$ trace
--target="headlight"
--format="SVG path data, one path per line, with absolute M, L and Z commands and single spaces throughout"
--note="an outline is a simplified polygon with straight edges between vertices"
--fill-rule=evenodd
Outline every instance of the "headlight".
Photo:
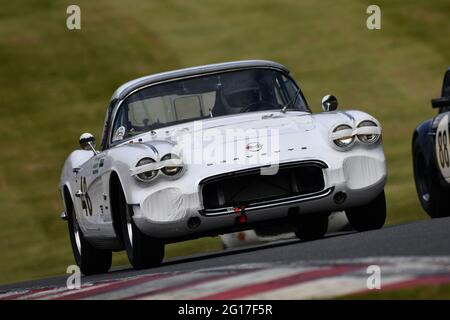
M 170 176 L 174 176 L 181 172 L 181 170 L 184 168 L 180 165 L 176 165 L 178 166 L 164 166 L 161 170 L 165 175 Z M 175 159 L 179 160 L 180 159 L 177 155 L 171 154 L 165 154 L 161 159 L 161 161 L 172 160 L 170 159 Z
M 374 122 L 370 120 L 366 120 L 361 122 L 358 126 L 358 128 L 364 128 L 360 130 L 357 131 L 365 131 L 368 133 L 361 134 L 357 134 L 357 138 L 362 142 L 367 144 L 371 144 L 376 142 L 380 137 L 380 130 L 377 124 Z
M 332 140 L 335 145 L 341 148 L 346 148 L 353 144 L 355 140 L 355 138 L 352 133 L 352 127 L 346 124 L 341 124 L 336 127 L 333 131 L 333 136 Z
M 157 174 L 157 170 L 151 170 L 153 171 L 148 171 L 138 174 L 135 176 L 139 181 L 148 183 L 149 182 L 155 178 Z M 137 167 L 156 162 L 151 158 L 143 158 L 137 163 L 136 167 Z

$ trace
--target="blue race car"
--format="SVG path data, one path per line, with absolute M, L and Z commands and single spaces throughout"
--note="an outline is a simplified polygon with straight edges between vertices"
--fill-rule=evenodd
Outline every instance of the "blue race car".
M 415 129 L 412 142 L 413 152 L 413 163 L 415 183 L 420 202 L 424 209 L 431 218 L 450 216 L 450 147 L 449 143 L 450 105 L 450 67 L 446 72 L 444 77 L 441 96 L 440 98 L 432 99 L 432 107 L 438 109 L 438 113 L 434 118 L 426 120 Z

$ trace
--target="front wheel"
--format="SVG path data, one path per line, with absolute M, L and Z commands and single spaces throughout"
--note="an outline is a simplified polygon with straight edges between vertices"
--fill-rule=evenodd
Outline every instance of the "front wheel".
M 68 226 L 72 249 L 75 260 L 81 271 L 85 275 L 90 275 L 109 272 L 112 262 L 112 250 L 104 250 L 95 248 L 85 239 L 82 231 L 80 228 L 75 214 L 73 205 L 71 201 L 67 201 Z
M 352 208 L 345 210 L 347 218 L 351 226 L 356 230 L 360 232 L 365 231 L 374 230 L 382 228 L 385 223 L 386 219 L 386 205 L 384 189 L 376 198 L 367 204 L 357 207 Z
M 133 219 L 133 212 L 132 207 L 127 204 L 122 190 L 120 199 L 121 209 L 121 221 L 123 240 L 129 261 L 134 269 L 142 269 L 159 266 L 163 260 L 165 248 L 163 243 L 146 235 L 138 229 Z
M 450 192 L 448 189 L 441 187 L 438 181 L 438 172 L 429 168 L 426 163 L 423 150 L 418 140 L 416 139 L 413 145 L 413 161 L 414 177 L 416 186 L 416 190 L 421 204 L 424 209 L 431 218 L 450 216 Z

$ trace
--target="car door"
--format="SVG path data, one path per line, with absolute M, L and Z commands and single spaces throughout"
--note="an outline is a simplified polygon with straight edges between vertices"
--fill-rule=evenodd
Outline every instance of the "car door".
M 77 175 L 77 195 L 79 218 L 85 228 L 87 233 L 97 233 L 102 232 L 106 228 L 105 223 L 107 224 L 111 221 L 110 217 L 106 191 L 107 191 L 106 180 L 104 176 L 106 172 L 105 160 L 106 156 L 104 152 L 100 152 L 94 156 L 82 165 Z

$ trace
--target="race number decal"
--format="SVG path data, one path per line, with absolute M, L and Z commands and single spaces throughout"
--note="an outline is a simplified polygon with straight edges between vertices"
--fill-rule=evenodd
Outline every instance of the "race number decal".
M 450 182 L 450 155 L 449 148 L 450 150 L 449 141 L 448 119 L 448 115 L 445 115 L 440 121 L 436 133 L 436 139 L 435 143 L 436 149 L 436 156 L 439 168 L 443 176 L 446 180 Z

